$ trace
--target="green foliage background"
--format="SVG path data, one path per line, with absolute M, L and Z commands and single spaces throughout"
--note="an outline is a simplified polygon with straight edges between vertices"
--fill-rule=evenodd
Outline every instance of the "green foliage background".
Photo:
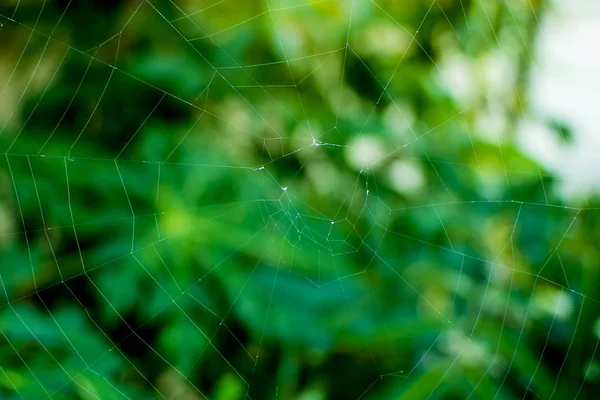
M 527 108 L 527 74 L 545 4 L 525 1 L 323 1 L 310 4 L 293 1 L 214 2 L 113 0 L 105 1 L 28 1 L 0 3 L 0 278 L 0 398 L 260 399 L 595 398 L 599 367 L 595 359 L 598 273 L 597 215 L 595 199 L 579 205 L 563 204 L 556 194 L 556 181 L 515 146 L 516 125 Z M 443 79 L 448 65 L 457 60 L 468 67 L 469 93 L 452 90 Z M 366 138 L 390 155 L 358 167 L 350 155 Z M 423 187 L 404 191 L 393 171 L 398 162 L 408 162 L 423 178 Z M 500 132 L 493 132 L 492 109 L 506 117 Z

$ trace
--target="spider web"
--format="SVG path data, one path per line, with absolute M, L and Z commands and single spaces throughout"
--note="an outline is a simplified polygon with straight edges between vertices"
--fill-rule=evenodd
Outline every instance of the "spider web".
M 565 204 L 553 189 L 554 178 L 514 148 L 512 131 L 526 110 L 526 65 L 535 62 L 531 36 L 539 24 L 539 10 L 525 1 L 473 2 L 298 1 L 267 0 L 240 6 L 229 0 L 208 3 L 141 1 L 122 2 L 104 12 L 72 1 L 59 3 L 19 1 L 1 8 L 3 65 L 1 137 L 2 164 L 2 261 L 0 277 L 4 304 L 0 311 L 2 398 L 361 398 L 576 398 L 592 387 L 598 341 L 588 322 L 599 304 L 593 287 L 594 229 L 597 207 Z

